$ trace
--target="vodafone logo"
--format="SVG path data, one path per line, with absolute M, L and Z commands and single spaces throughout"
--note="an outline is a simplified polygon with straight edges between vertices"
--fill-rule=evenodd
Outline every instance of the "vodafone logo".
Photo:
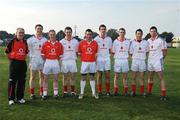
M 88 47 L 87 50 L 87 52 L 92 52 L 92 48 Z
M 24 51 L 21 47 L 19 50 L 19 53 L 23 53 Z
M 55 48 L 52 48 L 51 51 L 51 53 L 55 53 L 56 52 Z

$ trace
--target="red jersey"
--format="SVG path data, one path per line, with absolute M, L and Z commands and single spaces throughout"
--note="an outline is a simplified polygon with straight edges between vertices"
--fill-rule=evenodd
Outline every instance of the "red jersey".
M 7 47 L 5 51 L 8 55 L 9 59 L 20 60 L 25 60 L 28 53 L 28 48 L 26 40 L 24 40 L 20 41 L 15 38 L 16 39 L 11 40 L 9 44 L 8 43 Z
M 95 62 L 96 60 L 96 54 L 98 50 L 98 45 L 96 41 L 94 41 L 94 40 L 89 43 L 85 40 L 82 40 L 79 45 L 78 51 L 81 55 L 81 61 L 84 62 Z
M 49 40 L 43 44 L 41 52 L 42 54 L 45 58 L 46 59 L 58 59 L 59 60 L 60 59 L 60 55 L 64 54 L 63 53 L 63 48 L 61 43 L 57 41 L 53 43 Z

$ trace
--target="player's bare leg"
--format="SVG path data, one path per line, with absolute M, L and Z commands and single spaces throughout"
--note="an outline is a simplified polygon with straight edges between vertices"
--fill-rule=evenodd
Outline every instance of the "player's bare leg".
M 140 83 L 140 90 L 141 96 L 142 94 L 145 98 L 146 96 L 146 95 L 144 87 L 145 83 L 144 78 L 145 72 L 141 72 L 139 73 L 140 75 L 140 80 L 141 78 Z
M 76 96 L 75 87 L 75 77 L 76 73 L 69 73 L 70 77 L 70 82 L 71 90 L 71 94 L 72 96 Z
M 102 76 L 103 72 L 102 71 L 98 71 L 97 74 L 97 85 L 98 91 L 98 95 L 102 95 Z
M 48 91 L 48 75 L 44 75 L 43 88 L 43 95 L 42 97 L 45 101 L 47 99 Z
M 128 94 L 128 86 L 127 73 L 122 73 L 123 82 L 124 86 L 124 93 L 126 97 Z
M 118 84 L 117 83 L 119 79 L 119 73 L 115 72 L 114 75 L 114 95 L 117 96 L 118 94 Z
M 37 71 L 30 69 L 30 78 L 29 82 L 30 90 L 30 95 L 31 99 L 35 99 L 34 85 L 35 78 L 37 73 Z
M 166 90 L 165 83 L 163 75 L 163 73 L 164 72 L 160 71 L 158 73 L 157 71 L 158 79 L 159 77 L 161 84 L 160 82 L 161 88 L 161 93 L 162 91 L 161 96 L 161 100 L 166 100 Z
M 148 74 L 148 94 L 151 95 L 153 83 L 153 79 L 154 73 L 153 71 L 149 71 Z
M 58 78 L 59 74 L 55 74 L 53 75 L 54 79 L 53 85 L 54 93 L 54 97 L 57 98 L 59 97 L 58 90 Z
M 63 73 L 63 97 L 67 97 L 68 90 L 67 89 L 67 85 L 68 77 L 68 73 Z
M 41 97 L 43 93 L 43 85 L 44 73 L 43 75 L 42 70 L 39 70 L 39 81 L 40 93 L 39 91 L 40 95 Z
M 137 72 L 133 71 L 132 72 L 132 83 L 131 83 L 132 85 L 132 89 L 131 96 L 135 96 L 136 94 L 136 82 Z
M 106 70 L 108 71 L 105 71 L 106 85 L 106 95 L 109 96 L 110 94 L 110 70 Z

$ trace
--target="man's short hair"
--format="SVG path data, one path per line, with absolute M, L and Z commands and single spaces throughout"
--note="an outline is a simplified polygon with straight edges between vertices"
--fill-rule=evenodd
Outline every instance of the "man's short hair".
M 106 29 L 106 26 L 103 24 L 102 23 L 99 27 L 99 31 L 100 30 L 102 26 L 103 27 Z
M 150 31 L 153 29 L 155 29 L 157 33 L 157 27 L 153 26 L 151 28 L 150 26 Z
M 86 29 L 85 33 L 88 32 L 89 32 L 93 33 L 94 32 L 90 29 Z
M 71 30 L 72 33 L 72 28 L 68 26 L 67 28 L 66 26 L 64 31 L 69 30 Z
M 141 32 L 143 35 L 143 33 L 142 29 L 137 29 L 135 33 L 136 34 L 138 33 L 136 32 Z
M 40 24 L 36 24 L 35 26 L 35 30 L 37 27 L 42 27 L 42 28 L 44 27 Z

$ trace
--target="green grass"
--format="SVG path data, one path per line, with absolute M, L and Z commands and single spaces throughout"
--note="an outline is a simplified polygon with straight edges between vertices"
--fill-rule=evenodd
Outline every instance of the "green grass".
M 180 81 L 179 77 L 180 69 L 180 49 L 173 49 L 172 48 L 168 50 L 168 55 L 165 61 L 165 78 L 167 89 L 167 95 L 170 99 L 167 101 L 159 101 L 160 91 L 160 82 L 156 78 L 153 88 L 153 95 L 145 99 L 140 96 L 132 97 L 118 96 L 120 97 L 103 97 L 98 100 L 91 98 L 91 92 L 88 80 L 85 91 L 86 96 L 83 100 L 79 100 L 74 98 L 61 98 L 58 100 L 51 98 L 46 101 L 39 99 L 31 101 L 29 100 L 28 85 L 29 74 L 27 77 L 25 96 L 27 103 L 23 105 L 16 104 L 12 106 L 8 106 L 7 95 L 8 71 L 8 61 L 6 57 L 2 55 L 2 51 L 0 57 L 0 120 L 4 120 L 8 119 L 15 120 L 19 119 L 26 120 L 42 120 L 40 119 L 48 120 L 52 119 L 53 120 L 57 119 L 66 120 L 127 120 L 172 120 L 170 119 L 176 120 L 180 119 Z M 77 76 L 76 87 L 79 94 L 80 74 L 77 72 Z M 52 78 L 49 81 L 49 94 L 52 95 Z M 60 93 L 62 93 L 62 76 L 60 76 L 59 83 Z M 111 76 L 111 92 L 113 92 L 113 73 L 112 71 Z M 36 80 L 36 88 L 38 88 L 38 80 Z M 120 89 L 122 92 L 122 80 Z M 128 79 L 130 84 L 130 73 Z M 80 62 L 78 62 L 78 67 L 80 66 Z M 38 93 L 38 89 L 36 89 L 36 93 Z M 146 81 L 147 84 L 147 78 Z M 136 89 L 139 90 L 139 88 Z

